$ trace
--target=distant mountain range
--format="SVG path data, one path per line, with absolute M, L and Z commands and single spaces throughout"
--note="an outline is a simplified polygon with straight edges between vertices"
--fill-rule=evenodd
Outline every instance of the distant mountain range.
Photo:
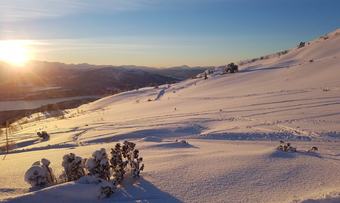
M 173 83 L 190 78 L 204 71 L 207 67 L 194 67 L 184 66 L 165 68 L 156 68 L 141 66 L 108 66 L 84 64 L 66 64 L 62 63 L 34 61 L 29 63 L 26 67 L 18 69 L 12 68 L 6 63 L 0 63 L 0 100 L 17 100 L 40 99 L 75 96 L 92 95 L 106 95 L 143 87 L 148 86 L 155 86 L 168 83 Z

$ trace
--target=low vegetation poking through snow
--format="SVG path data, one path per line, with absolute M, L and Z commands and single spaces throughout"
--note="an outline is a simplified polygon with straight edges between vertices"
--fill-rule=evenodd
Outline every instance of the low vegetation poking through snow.
M 312 148 L 307 151 L 309 152 L 317 152 L 318 151 L 318 147 L 314 146 L 312 147 L 310 147 Z
M 37 136 L 43 141 L 48 141 L 50 139 L 50 135 L 45 131 L 41 131 L 43 132 L 37 132 Z
M 290 143 L 285 143 L 285 142 L 281 140 L 280 143 L 280 145 L 276 148 L 279 150 L 285 152 L 296 152 L 297 150 L 297 148 L 296 147 L 292 147 Z
M 27 171 L 25 175 L 25 181 L 33 187 L 44 187 L 53 185 L 59 183 L 74 181 L 86 182 L 88 184 L 99 184 L 99 191 L 98 198 L 110 197 L 114 193 L 116 186 L 122 183 L 128 171 L 132 177 L 137 179 L 140 175 L 140 173 L 144 168 L 143 159 L 139 154 L 139 150 L 135 149 L 136 143 L 125 141 L 122 146 L 119 142 L 116 144 L 115 148 L 111 149 L 111 157 L 110 159 L 104 148 L 93 152 L 92 157 L 88 159 L 84 159 L 72 153 L 64 155 L 62 165 L 64 169 L 63 173 L 60 176 L 60 181 L 57 181 L 53 173 L 52 168 L 49 167 L 50 161 L 44 158 L 40 161 L 35 162 Z
M 296 147 L 294 147 L 290 144 L 292 143 L 285 143 L 285 142 L 281 140 L 280 143 L 280 144 L 277 148 L 277 150 L 285 152 L 298 152 Z M 319 151 L 318 147 L 314 146 L 311 147 L 311 148 L 306 151 L 303 152 L 311 153 L 315 153 Z
M 177 140 L 175 141 L 184 145 L 189 145 L 188 141 L 184 140 Z

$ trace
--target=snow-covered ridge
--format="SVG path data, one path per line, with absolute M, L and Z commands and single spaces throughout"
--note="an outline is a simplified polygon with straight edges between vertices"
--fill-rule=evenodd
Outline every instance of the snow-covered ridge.
M 295 58 L 304 58 L 305 60 L 309 60 L 317 58 L 322 59 L 320 58 L 328 57 L 331 55 L 337 55 L 339 52 L 338 46 L 336 44 L 329 46 L 329 44 L 339 42 L 340 34 L 340 28 L 334 31 L 309 42 L 304 42 L 305 46 L 301 48 L 296 47 L 291 49 L 282 51 L 264 56 L 253 59 L 245 60 L 239 62 L 242 64 L 248 66 L 255 62 L 257 63 L 261 62 L 262 63 L 275 62 L 289 60 Z M 324 46 L 328 46 L 327 49 L 323 48 Z

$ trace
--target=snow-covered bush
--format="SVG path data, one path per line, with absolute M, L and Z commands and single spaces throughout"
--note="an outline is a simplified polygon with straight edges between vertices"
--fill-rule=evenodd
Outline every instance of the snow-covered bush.
M 83 176 L 76 181 L 77 183 L 84 184 L 98 184 L 105 180 L 103 180 L 99 178 L 94 176 L 86 175 L 87 176 Z
M 44 141 L 46 141 L 50 139 L 50 135 L 45 131 L 41 131 L 43 132 L 37 132 L 37 136 L 43 140 Z
M 312 147 L 310 147 L 312 148 L 307 151 L 309 152 L 317 152 L 318 151 L 318 147 L 314 146 Z
M 111 182 L 107 181 L 103 181 L 100 185 L 98 198 L 101 199 L 110 197 L 115 191 L 116 187 L 114 186 L 116 185 Z
M 55 177 L 52 170 L 49 166 L 50 165 L 50 161 L 44 158 L 39 161 L 36 162 L 26 171 L 25 176 L 25 181 L 31 185 L 33 187 L 42 187 L 51 185 L 55 183 Z
M 281 140 L 280 143 L 280 145 L 276 148 L 279 150 L 285 152 L 295 152 L 298 150 L 294 147 L 292 147 L 290 143 L 285 143 L 285 142 Z
M 96 151 L 92 154 L 92 158 L 89 158 L 86 162 L 86 167 L 89 172 L 89 175 L 93 175 L 94 176 L 105 180 L 109 180 L 110 178 L 110 166 L 108 157 L 105 149 L 103 148 L 101 149 Z
M 139 177 L 140 171 L 143 171 L 145 165 L 140 163 L 144 160 L 143 159 L 142 157 L 139 157 L 139 150 L 137 149 L 135 149 L 136 144 L 131 142 L 125 141 L 124 142 L 122 149 L 122 153 L 123 157 L 127 159 L 128 165 L 130 166 L 131 174 L 134 177 Z
M 135 143 L 127 141 L 124 141 L 122 148 L 122 153 L 123 157 L 129 160 L 130 160 L 131 156 L 130 156 L 134 149 L 136 145 Z
M 139 151 L 140 150 L 136 149 L 134 150 L 133 151 L 132 156 L 130 160 L 131 173 L 132 177 L 137 178 L 135 177 L 139 177 L 140 173 L 140 172 L 144 170 L 144 164 L 142 164 L 143 158 L 141 157 L 139 157 Z
M 79 180 L 75 181 L 80 184 L 94 184 L 99 186 L 98 189 L 97 197 L 100 199 L 109 197 L 115 192 L 116 188 L 116 186 L 114 182 L 107 181 L 97 177 L 93 176 L 84 176 L 79 179 Z
M 64 168 L 64 173 L 61 175 L 68 181 L 72 181 L 77 180 L 83 176 L 85 175 L 84 165 L 84 161 L 81 157 L 77 156 L 73 153 L 71 153 L 63 156 L 63 160 L 62 165 Z
M 125 141 L 121 147 L 121 144 L 117 143 L 114 149 L 111 149 L 111 153 L 112 157 L 110 160 L 111 166 L 113 170 L 113 177 L 116 183 L 118 183 L 118 184 L 122 182 L 127 171 L 128 170 L 130 170 L 131 174 L 131 176 L 135 178 L 139 177 L 140 173 L 144 168 L 144 164 L 142 164 L 143 158 L 139 156 L 139 150 L 135 149 L 136 144 L 131 142 Z
M 121 143 L 117 143 L 114 149 L 111 149 L 111 157 L 110 161 L 113 172 L 113 176 L 114 180 L 118 183 L 121 183 L 124 177 L 125 173 L 125 169 L 127 165 L 128 162 L 123 160 L 122 148 L 120 144 Z

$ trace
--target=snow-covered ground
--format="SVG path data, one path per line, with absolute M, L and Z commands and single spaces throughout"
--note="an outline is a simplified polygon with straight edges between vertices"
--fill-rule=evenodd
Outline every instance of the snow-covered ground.
M 303 48 L 290 50 L 287 54 L 245 64 L 241 67 L 239 73 L 221 75 L 217 74 L 209 75 L 208 79 L 193 79 L 169 86 L 165 85 L 158 88 L 144 88 L 104 98 L 71 111 L 63 118 L 50 118 L 22 124 L 23 129 L 11 136 L 19 147 L 0 161 L 0 199 L 12 202 L 40 202 L 48 200 L 52 202 L 138 201 L 153 202 L 309 202 L 340 202 L 340 29 L 329 34 L 327 39 L 319 39 L 312 41 Z M 77 182 L 71 182 L 37 191 L 29 191 L 29 186 L 24 181 L 24 173 L 34 162 L 44 157 L 51 161 L 56 174 L 61 174 L 62 155 L 71 152 L 83 157 L 90 157 L 93 151 L 103 147 L 109 149 L 114 147 L 115 143 L 126 139 L 135 141 L 145 161 L 145 169 L 140 180 L 120 188 L 110 199 L 98 200 L 95 195 L 97 189 L 96 185 Z M 276 148 L 279 140 L 288 140 L 299 149 L 297 153 L 278 152 Z M 35 133 L 39 130 L 47 130 L 51 135 L 51 140 L 44 142 L 38 142 Z M 312 153 L 305 152 L 313 146 L 317 146 L 320 152 Z M 189 145 L 174 141 L 182 138 L 188 141 Z

